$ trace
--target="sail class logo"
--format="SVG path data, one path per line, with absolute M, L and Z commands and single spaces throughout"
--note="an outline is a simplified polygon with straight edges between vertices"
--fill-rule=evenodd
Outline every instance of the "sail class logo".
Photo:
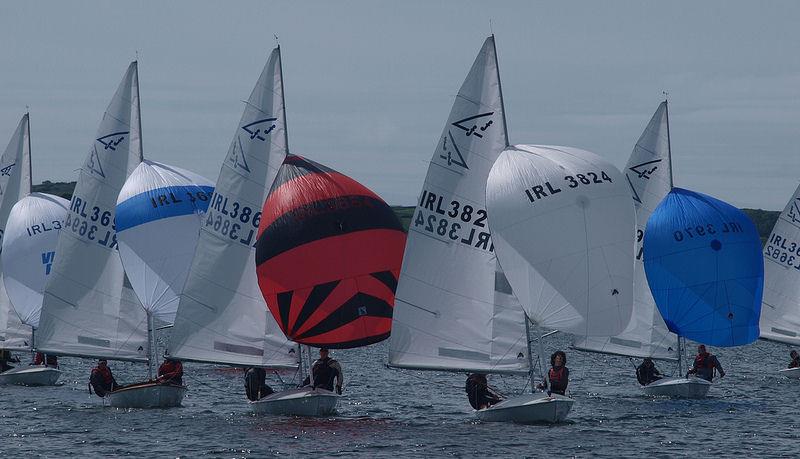
M 266 136 L 272 132 L 276 127 L 275 121 L 277 121 L 277 118 L 267 118 L 253 122 L 242 127 L 243 130 L 247 132 L 251 140 L 257 139 L 262 141 L 266 141 Z
M 241 139 L 237 136 L 233 143 L 231 148 L 231 152 L 228 157 L 226 161 L 231 164 L 234 169 L 241 169 L 249 173 L 250 171 L 241 141 Z
M 53 251 L 49 251 L 51 252 L 45 252 L 41 254 L 42 263 L 45 265 L 46 275 L 49 275 L 51 270 L 52 265 L 54 260 L 55 252 Z
M 492 116 L 494 112 L 487 112 L 489 113 L 478 114 L 452 123 L 452 125 L 464 131 L 465 131 L 467 137 L 474 135 L 479 138 L 483 138 L 483 133 L 493 124 L 493 120 L 490 119 L 486 120 L 486 118 Z
M 793 223 L 800 223 L 800 207 L 798 207 L 798 202 L 800 202 L 800 197 L 794 199 L 795 200 L 789 210 L 788 215 L 791 219 Z
M 14 166 L 15 166 L 15 163 L 13 163 L 0 169 L 0 176 L 10 176 Z
M 650 178 L 658 168 L 657 162 L 658 164 L 663 159 L 654 160 L 639 164 L 629 168 L 632 171 L 637 174 L 638 178 L 643 179 L 649 180 Z
M 447 136 L 443 138 L 442 147 L 442 154 L 440 154 L 440 158 L 447 161 L 448 166 L 455 165 L 468 169 L 469 169 L 449 129 Z
M 86 167 L 90 172 L 98 175 L 105 178 L 105 176 L 99 157 L 96 147 L 93 147 L 87 162 Z
M 97 139 L 103 146 L 103 150 L 110 150 L 115 151 L 119 144 L 124 141 L 126 137 L 129 133 L 129 130 L 124 132 L 118 132 L 106 135 Z

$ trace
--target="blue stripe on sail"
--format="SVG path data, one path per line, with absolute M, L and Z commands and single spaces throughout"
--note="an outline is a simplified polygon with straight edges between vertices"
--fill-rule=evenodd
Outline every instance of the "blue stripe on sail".
M 182 185 L 152 189 L 134 196 L 117 205 L 115 221 L 117 233 L 131 228 L 157 220 L 196 213 L 206 212 L 215 187 L 210 186 Z

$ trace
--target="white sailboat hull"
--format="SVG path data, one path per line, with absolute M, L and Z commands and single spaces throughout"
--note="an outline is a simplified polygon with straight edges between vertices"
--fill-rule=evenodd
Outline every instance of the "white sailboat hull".
M 310 416 L 315 417 L 335 414 L 340 396 L 324 389 L 307 387 L 303 387 L 274 393 L 260 400 L 250 402 L 254 413 L 260 414 L 304 416 Z
M 13 385 L 36 386 L 50 386 L 55 385 L 61 375 L 61 371 L 56 368 L 38 365 L 34 366 L 26 366 L 14 368 L 0 374 L 0 385 Z
M 526 424 L 535 423 L 555 423 L 564 422 L 574 403 L 574 399 L 562 395 L 554 394 L 548 395 L 542 392 L 510 398 L 488 408 L 476 411 L 475 414 L 478 419 L 485 422 L 510 422 Z
M 785 377 L 793 379 L 800 379 L 800 367 L 796 368 L 788 368 L 780 370 L 777 372 Z
M 146 383 L 125 387 L 109 393 L 107 397 L 112 407 L 123 408 L 162 408 L 179 407 L 187 390 L 185 386 L 150 382 Z
M 689 377 L 677 377 L 663 378 L 648 385 L 643 387 L 644 394 L 650 396 L 663 396 L 679 398 L 704 398 L 711 387 L 712 383 L 701 378 L 691 376 Z

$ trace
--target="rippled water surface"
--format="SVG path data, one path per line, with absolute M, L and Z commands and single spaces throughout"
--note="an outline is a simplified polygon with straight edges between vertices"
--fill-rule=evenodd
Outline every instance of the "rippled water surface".
M 711 389 L 709 398 L 695 402 L 642 397 L 629 359 L 567 350 L 571 377 L 570 390 L 576 401 L 568 423 L 552 426 L 478 423 L 474 420 L 463 390 L 464 374 L 392 370 L 385 367 L 387 343 L 356 350 L 333 351 L 345 368 L 346 386 L 338 416 L 326 420 L 252 416 L 244 397 L 241 371 L 191 363 L 184 365 L 189 389 L 182 408 L 162 410 L 122 410 L 104 406 L 102 400 L 87 393 L 88 374 L 93 362 L 70 358 L 62 358 L 62 387 L 32 388 L 0 385 L 0 457 L 111 457 L 115 456 L 162 457 L 366 456 L 373 457 L 468 456 L 634 456 L 673 457 L 679 455 L 797 456 L 798 445 L 796 404 L 800 381 L 785 379 L 775 373 L 788 362 L 788 347 L 762 341 L 744 348 L 714 349 L 729 375 Z M 111 362 L 118 381 L 128 384 L 146 376 L 143 365 Z M 509 395 L 524 389 L 526 378 L 519 376 L 492 376 L 490 382 Z M 547 339 L 548 352 L 568 345 L 568 337 L 556 335 Z M 661 371 L 672 372 L 675 365 L 660 362 Z

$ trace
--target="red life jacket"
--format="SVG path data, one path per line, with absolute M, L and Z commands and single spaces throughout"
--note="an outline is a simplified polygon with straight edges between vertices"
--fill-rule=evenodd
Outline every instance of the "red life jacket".
M 560 386 L 562 381 L 564 378 L 564 371 L 565 367 L 563 366 L 557 370 L 554 368 L 549 369 L 549 379 L 552 386 Z
M 113 381 L 113 376 L 111 370 L 107 366 L 103 368 L 96 367 L 91 371 L 94 373 L 96 372 L 100 374 L 103 380 L 104 384 L 110 386 Z
M 182 364 L 176 360 L 175 362 L 169 361 L 165 361 L 159 368 L 158 372 L 159 376 L 168 376 L 172 378 L 178 378 L 182 377 Z
M 697 369 L 702 368 L 713 369 L 714 365 L 712 361 L 710 353 L 706 352 L 705 354 L 698 354 L 695 359 L 694 367 Z

